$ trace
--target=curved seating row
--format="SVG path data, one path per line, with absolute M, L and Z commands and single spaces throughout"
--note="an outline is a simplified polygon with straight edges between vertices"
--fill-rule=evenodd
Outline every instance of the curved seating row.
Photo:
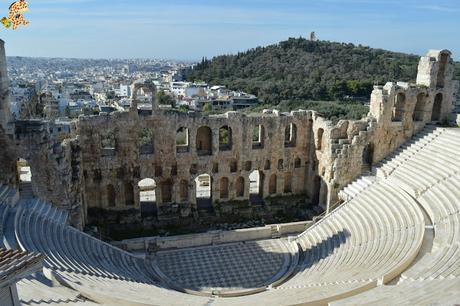
M 49 205 L 45 205 L 36 199 L 21 203 L 16 214 L 15 226 L 17 240 L 22 248 L 29 251 L 37 251 L 47 255 L 45 262 L 45 267 L 59 271 L 70 271 L 78 273 L 94 275 L 110 278 L 117 278 L 143 282 L 152 283 L 152 278 L 145 272 L 143 260 L 88 235 L 62 223 L 62 215 L 59 209 L 55 209 Z
M 388 303 L 409 304 L 413 302 L 438 301 L 434 297 L 441 295 L 439 301 L 453 301 L 452 297 L 459 297 L 460 253 L 460 220 L 459 216 L 460 180 L 460 156 L 456 153 L 460 130 L 442 129 L 424 130 L 422 136 L 412 142 L 397 156 L 382 166 L 388 178 L 373 183 L 356 194 L 354 198 L 341 206 L 297 237 L 295 241 L 302 251 L 298 266 L 292 277 L 277 287 L 254 295 L 226 298 L 196 296 L 178 292 L 165 287 L 148 265 L 141 259 L 83 233 L 67 225 L 61 211 L 37 200 L 21 202 L 17 209 L 15 223 L 16 237 L 21 247 L 26 250 L 42 252 L 47 255 L 45 264 L 60 281 L 91 300 L 103 304 L 144 305 L 288 305 L 312 303 L 325 303 L 342 299 L 344 304 L 381 304 Z M 424 236 L 425 222 L 420 203 L 434 224 L 435 233 L 432 251 L 414 263 Z M 414 264 L 404 273 L 396 286 L 380 286 L 400 275 L 410 264 Z
M 362 305 L 374 306 L 377 305 L 405 305 L 409 306 L 418 305 L 454 305 L 458 304 L 460 293 L 460 278 L 454 279 L 432 280 L 404 282 L 395 286 L 382 286 L 352 297 L 330 303 L 331 306 Z
M 431 188 L 420 197 L 419 201 L 429 215 L 433 222 L 435 233 L 433 241 L 433 248 L 431 252 L 425 254 L 420 261 L 415 264 L 407 271 L 402 274 L 402 280 L 418 280 L 456 277 L 460 277 L 460 177 L 460 173 L 443 181 L 437 185 Z
M 438 134 L 422 146 L 418 148 L 410 158 L 400 161 L 394 160 L 390 161 L 391 166 L 395 168 L 388 174 L 387 179 L 394 182 L 395 185 L 403 186 L 406 191 L 417 197 L 442 180 L 447 178 L 460 171 L 460 156 L 458 153 L 458 141 L 455 143 L 455 132 L 440 127 L 441 131 L 437 131 Z
M 100 305 L 86 299 L 81 296 L 80 292 L 62 286 L 51 282 L 41 273 L 34 273 L 36 274 L 23 279 L 17 283 L 17 289 L 21 305 L 35 306 L 36 305 L 58 305 L 81 306 L 89 306 Z
M 383 277 L 385 281 L 391 280 L 395 275 L 399 274 L 416 255 L 421 245 L 424 229 L 424 222 L 423 217 L 415 201 L 403 193 L 382 182 L 377 182 L 370 189 L 363 191 L 360 195 L 336 210 L 318 224 L 300 236 L 299 241 L 305 251 L 305 258 L 300 272 L 292 279 L 282 286 L 342 282 L 348 282 L 368 280 L 375 280 Z
M 427 145 L 437 138 L 441 134 L 444 132 L 444 129 L 437 128 L 428 126 L 423 130 L 417 134 L 414 138 L 408 141 L 401 146 L 392 153 L 386 157 L 379 163 L 377 171 L 378 176 L 382 175 L 381 176 L 385 177 L 391 174 L 399 165 L 403 164 L 412 159 L 412 157 Z
M 396 166 L 389 172 L 385 181 L 394 186 L 400 186 L 409 193 L 413 195 L 430 219 L 434 230 L 434 236 L 431 242 L 431 250 L 422 254 L 407 270 L 403 272 L 397 284 L 392 286 L 382 286 L 350 298 L 332 303 L 332 305 L 387 305 L 388 303 L 401 305 L 438 304 L 448 304 L 457 303 L 460 299 L 460 170 L 460 156 L 458 152 L 460 133 L 460 129 L 450 129 L 438 128 L 429 142 L 423 146 L 413 151 L 409 159 L 389 164 Z

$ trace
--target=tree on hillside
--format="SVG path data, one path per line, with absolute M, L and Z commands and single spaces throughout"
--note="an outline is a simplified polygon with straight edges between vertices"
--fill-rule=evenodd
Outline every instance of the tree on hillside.
M 171 105 L 172 107 L 176 107 L 175 106 L 176 101 L 175 98 L 168 94 L 163 90 L 159 90 L 157 94 L 157 100 L 160 105 Z

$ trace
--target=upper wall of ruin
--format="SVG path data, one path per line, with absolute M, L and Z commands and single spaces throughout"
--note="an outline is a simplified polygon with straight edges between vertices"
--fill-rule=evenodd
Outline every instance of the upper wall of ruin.
M 413 84 L 401 82 L 394 83 L 390 82 L 382 86 L 375 86 L 371 96 L 370 109 L 366 127 L 362 127 L 362 122 L 359 124 L 361 131 L 348 135 L 348 140 L 331 152 L 332 156 L 337 153 L 332 159 L 332 167 L 333 179 L 329 180 L 330 196 L 329 203 L 334 202 L 338 191 L 362 174 L 363 165 L 370 160 L 372 165 L 378 163 L 419 131 L 428 123 L 436 122 L 440 123 L 449 122 L 454 105 L 454 96 L 456 89 L 456 83 L 452 80 L 453 74 L 453 62 L 450 56 L 450 52 L 446 50 L 435 51 L 431 50 L 427 55 L 421 58 L 418 69 L 417 82 Z M 356 125 L 356 122 L 350 121 L 348 125 Z
M 127 209 L 127 200 L 126 191 L 133 189 L 136 195 L 134 207 L 138 207 L 138 193 L 137 184 L 141 179 L 152 178 L 159 184 L 157 199 L 157 203 L 181 202 L 181 198 L 176 191 L 165 197 L 161 184 L 171 184 L 174 191 L 184 181 L 190 194 L 182 198 L 194 205 L 194 198 L 196 187 L 195 178 L 204 174 L 210 175 L 211 179 L 213 201 L 226 200 L 241 200 L 249 198 L 249 176 L 252 171 L 260 171 L 265 178 L 263 194 L 297 194 L 306 192 L 305 178 L 308 173 L 314 171 L 310 158 L 313 136 L 311 130 L 313 111 L 296 111 L 286 115 L 274 114 L 262 114 L 249 116 L 236 112 L 231 112 L 217 116 L 207 116 L 196 113 L 187 113 L 167 112 L 156 112 L 151 116 L 139 116 L 134 112 L 115 113 L 111 115 L 80 118 L 78 130 L 81 145 L 82 166 L 88 200 L 88 207 L 107 207 L 111 205 L 108 197 L 99 192 L 110 185 L 120 191 L 113 209 Z M 230 194 L 223 199 L 220 196 L 222 187 L 221 182 L 229 182 Z M 237 193 L 234 187 L 242 181 L 244 191 Z M 269 179 L 275 180 L 275 192 L 270 192 Z M 145 135 L 152 138 L 145 142 Z M 286 188 L 287 178 L 291 186 Z
M 448 50 L 432 51 L 420 59 L 416 84 L 390 83 L 375 87 L 371 95 L 369 115 L 361 120 L 342 120 L 335 124 L 313 111 L 296 111 L 289 114 L 272 113 L 249 115 L 233 112 L 218 116 L 158 110 L 152 98 L 153 113 L 149 115 L 139 114 L 134 106 L 130 111 L 105 115 L 80 117 L 65 135 L 55 133 L 55 122 L 30 120 L 14 122 L 14 133 L 10 123 L 8 87 L 3 41 L 0 46 L 0 147 L 5 148 L 0 156 L 1 164 L 10 164 L 11 171 L 8 179 L 0 177 L 0 181 L 10 181 L 17 155 L 28 160 L 32 170 L 34 192 L 39 196 L 60 206 L 69 208 L 80 225 L 84 224 L 87 207 L 98 207 L 112 210 L 139 209 L 139 181 L 145 178 L 153 178 L 157 185 L 155 192 L 158 206 L 187 202 L 190 208 L 196 208 L 197 177 L 202 174 L 209 174 L 212 201 L 248 200 L 249 196 L 250 172 L 257 171 L 261 178 L 260 196 L 267 197 L 281 195 L 306 194 L 315 202 L 325 206 L 337 201 L 337 192 L 360 175 L 367 166 L 377 163 L 411 137 L 427 123 L 447 120 L 452 110 L 454 85 L 452 81 L 453 67 Z M 145 89 L 146 84 L 139 84 L 134 90 L 144 89 L 155 92 L 155 88 Z

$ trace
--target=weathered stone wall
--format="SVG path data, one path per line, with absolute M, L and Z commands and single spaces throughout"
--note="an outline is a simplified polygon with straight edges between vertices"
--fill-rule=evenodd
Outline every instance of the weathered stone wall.
M 82 144 L 82 166 L 86 191 L 84 195 L 86 206 L 116 210 L 139 209 L 139 193 L 138 182 L 146 178 L 153 178 L 157 183 L 156 194 L 158 210 L 173 203 L 180 203 L 184 216 L 202 208 L 196 200 L 196 178 L 205 173 L 211 176 L 211 203 L 227 201 L 249 200 L 250 172 L 257 170 L 262 174 L 260 197 L 308 193 L 308 179 L 314 171 L 310 162 L 312 111 L 297 111 L 287 115 L 267 115 L 248 116 L 235 112 L 230 112 L 220 116 L 206 116 L 195 113 L 186 114 L 182 113 L 157 111 L 151 116 L 139 116 L 134 112 L 115 113 L 111 115 L 80 118 L 78 133 Z M 140 132 L 145 128 L 153 131 L 152 150 L 144 150 L 139 142 Z M 181 128 L 186 128 L 189 140 L 187 145 L 176 145 L 176 133 Z M 229 131 L 229 144 L 219 144 L 219 131 L 222 127 Z M 107 133 L 115 136 L 115 147 L 111 149 L 102 147 Z M 253 128 L 261 126 L 261 142 L 253 141 Z M 111 203 L 107 190 L 110 184 L 116 190 L 115 203 Z M 223 182 L 228 182 L 228 196 L 222 197 Z M 181 195 L 181 184 L 186 186 L 187 194 Z M 285 136 L 286 128 L 292 134 L 291 138 Z M 242 189 L 238 192 L 237 184 L 242 182 Z M 130 192 L 134 192 L 134 202 L 129 201 L 133 198 Z M 165 194 L 170 188 L 171 195 Z M 163 213 L 168 214 L 168 210 L 164 209 Z
M 7 73 L 6 58 L 5 54 L 4 41 L 0 39 L 0 169 L 0 183 L 15 183 L 16 179 L 16 156 L 13 144 L 13 140 L 11 118 L 9 94 L 9 81 Z
M 53 121 L 37 120 L 21 120 L 15 122 L 15 139 L 18 156 L 26 160 L 30 166 L 32 177 L 32 188 L 35 195 L 50 202 L 59 207 L 70 211 L 72 224 L 78 227 L 82 227 L 82 191 L 81 189 L 82 181 L 80 169 L 80 148 L 78 138 L 73 138 L 73 133 L 67 134 L 55 134 L 51 132 L 54 127 Z
M 366 121 L 358 122 L 349 122 L 349 127 L 355 125 L 355 129 L 348 130 L 348 139 L 342 147 L 331 152 L 333 163 L 326 162 L 326 165 L 332 166 L 333 179 L 329 181 L 330 193 L 329 204 L 336 201 L 338 192 L 357 177 L 361 175 L 367 159 L 371 159 L 371 164 L 376 164 L 408 140 L 428 123 L 435 122 L 443 123 L 449 121 L 454 105 L 454 94 L 456 88 L 452 80 L 453 72 L 453 65 L 449 51 L 444 50 L 440 51 L 430 51 L 427 56 L 421 58 L 418 70 L 417 84 L 401 83 L 388 83 L 384 86 L 376 86 L 371 96 L 370 112 Z M 335 137 L 331 137 L 332 142 Z
M 3 118 L 0 130 L 1 162 L 14 168 L 15 155 L 7 153 L 11 140 L 15 140 L 18 155 L 28 161 L 31 167 L 33 190 L 37 196 L 70 210 L 73 224 L 79 227 L 85 225 L 89 208 L 107 210 L 122 215 L 128 212 L 138 221 L 141 212 L 139 182 L 146 178 L 155 179 L 156 202 L 151 204 L 159 220 L 172 217 L 189 218 L 207 217 L 208 211 L 228 203 L 251 202 L 249 174 L 257 170 L 261 178 L 257 196 L 259 200 L 281 197 L 307 196 L 311 202 L 327 208 L 338 201 L 337 192 L 392 152 L 430 122 L 443 122 L 449 118 L 453 108 L 453 67 L 449 51 L 429 51 L 427 56 L 421 58 L 416 84 L 392 83 L 375 87 L 371 97 L 369 115 L 361 120 L 343 120 L 334 125 L 316 112 L 300 110 L 288 114 L 272 113 L 245 115 L 237 112 L 208 116 L 198 113 L 184 113 L 160 110 L 152 100 L 152 111 L 138 113 L 135 106 L 130 111 L 96 116 L 82 116 L 66 135 L 53 133 L 56 122 L 39 120 L 15 121 L 13 133 L 7 134 L 8 120 Z M 6 67 L 3 59 L 0 67 L 1 85 L 0 116 L 8 117 Z M 197 187 L 196 178 L 204 173 L 210 176 L 211 199 L 204 201 L 196 196 Z M 179 143 L 175 140 L 181 132 L 183 136 Z

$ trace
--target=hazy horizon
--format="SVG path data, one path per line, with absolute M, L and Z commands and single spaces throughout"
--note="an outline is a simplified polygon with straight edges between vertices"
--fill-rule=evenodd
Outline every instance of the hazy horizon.
M 209 57 L 203 56 L 199 58 L 193 59 L 185 59 L 169 58 L 147 57 L 135 57 L 113 58 L 107 57 L 103 58 L 87 57 L 77 57 L 47 56 L 26 56 L 10 54 L 7 54 L 7 58 L 10 57 L 18 57 L 38 59 L 64 59 L 87 60 L 155 60 L 166 61 L 189 62 L 199 62 L 204 58 L 211 59 L 213 56 Z M 239 52 L 244 52 L 257 47 L 266 47 L 273 44 L 267 44 L 269 45 L 256 46 L 243 50 L 239 50 L 234 52 L 230 52 L 222 54 L 213 55 L 216 56 L 227 54 L 235 54 Z M 385 49 L 384 50 L 392 52 L 398 52 L 412 55 L 421 56 L 425 54 L 418 54 L 393 50 Z M 343 42 L 331 41 L 329 42 L 342 43 L 350 43 L 352 42 Z M 378 49 L 382 49 L 384 48 L 375 48 L 371 46 L 365 46 L 371 48 Z M 357 43 L 352 43 L 357 46 L 360 45 Z M 281 42 L 281 41 L 273 43 L 274 44 Z M 288 38 L 284 39 L 283 41 L 287 40 Z
M 230 2 L 206 0 L 171 0 L 167 2 L 156 0 L 139 0 L 135 2 L 124 0 L 29 0 L 30 10 L 24 16 L 31 22 L 29 26 L 19 28 L 15 31 L 1 28 L 0 35 L 6 43 L 7 56 L 91 59 L 166 59 L 188 61 L 196 61 L 204 57 L 210 58 L 217 55 L 233 53 L 279 42 L 291 37 L 308 37 L 311 31 L 315 31 L 319 39 L 332 41 L 349 42 L 392 51 L 422 55 L 430 49 L 450 49 L 455 60 L 460 60 L 460 41 L 454 39 L 460 26 L 460 1 L 450 0 L 409 0 L 405 1 L 393 0 L 380 1 L 364 0 L 321 0 L 308 2 L 299 0 L 235 0 Z M 7 5 L 2 3 L 0 8 L 6 16 Z

